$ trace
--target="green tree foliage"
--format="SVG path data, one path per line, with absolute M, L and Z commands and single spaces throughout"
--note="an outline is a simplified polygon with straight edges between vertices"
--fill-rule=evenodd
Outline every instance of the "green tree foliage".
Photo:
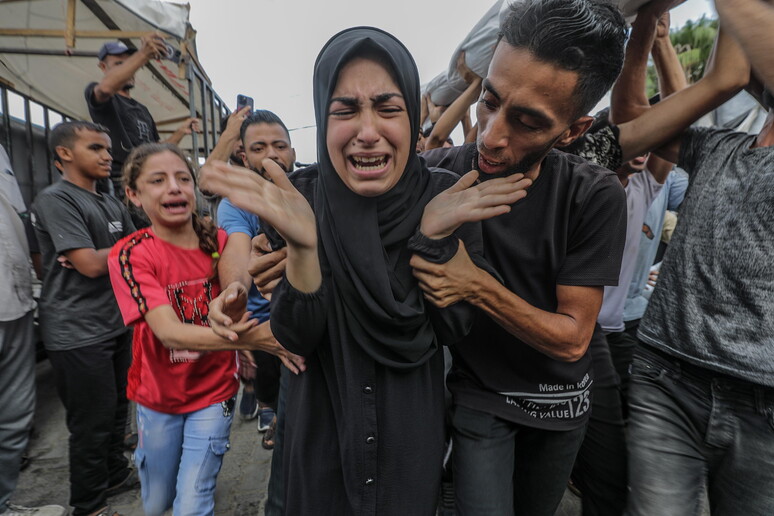
M 689 83 L 693 83 L 702 77 L 713 47 L 718 28 L 718 20 L 703 16 L 698 21 L 689 20 L 681 28 L 672 30 L 670 34 L 670 39 L 678 54 L 679 59 Z M 658 82 L 655 67 L 651 64 L 648 69 L 647 91 L 649 97 L 658 92 Z

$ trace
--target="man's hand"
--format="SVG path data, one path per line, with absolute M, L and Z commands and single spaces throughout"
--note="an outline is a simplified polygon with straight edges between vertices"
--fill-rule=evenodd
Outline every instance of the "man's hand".
M 439 194 L 426 205 L 419 229 L 426 236 L 433 239 L 439 239 L 450 235 L 464 223 L 484 220 L 509 212 L 510 205 L 527 196 L 526 188 L 531 185 L 532 181 L 524 178 L 522 173 L 482 182 L 474 186 L 479 174 L 475 170 L 466 174 L 453 186 Z
M 432 124 L 436 123 L 448 106 L 440 106 L 435 104 L 432 100 L 429 94 L 427 94 L 426 99 L 428 110 L 428 116 Z
M 240 133 L 242 124 L 249 114 L 250 107 L 245 105 L 241 110 L 233 112 L 228 116 L 226 127 L 221 134 L 215 146 L 212 150 L 205 163 L 210 164 L 217 160 L 220 161 L 228 161 L 235 150 L 235 144 L 240 141 L 241 137 Z M 241 144 L 239 145 L 240 153 L 243 148 Z
M 251 381 L 256 377 L 257 367 L 252 353 L 248 350 L 238 350 L 239 358 L 239 376 L 244 381 Z
M 175 132 L 175 134 L 179 134 L 181 139 L 185 136 L 194 133 L 192 132 L 200 133 L 202 132 L 201 127 L 201 120 L 197 118 L 189 117 L 182 122 L 178 127 Z
M 250 343 L 250 348 L 263 351 L 277 356 L 285 366 L 294 374 L 298 374 L 306 370 L 305 359 L 288 351 L 274 338 L 269 321 L 265 321 L 254 328 L 245 338 Z
M 288 351 L 271 336 L 270 323 L 267 321 L 258 326 L 270 335 L 268 338 L 273 342 L 272 351 L 267 351 L 278 357 L 281 361 L 292 373 L 297 375 L 306 370 L 305 359 Z M 247 350 L 239 350 L 240 362 L 240 376 L 246 380 L 251 380 L 255 378 L 257 371 L 257 366 L 252 352 Z M 262 340 L 266 340 L 265 336 Z
M 660 270 L 650 270 L 648 278 L 647 285 L 653 288 L 655 287 L 658 279 L 659 274 Z
M 189 135 L 193 132 L 200 133 L 202 132 L 201 125 L 201 121 L 199 118 L 195 118 L 191 117 L 186 119 L 179 127 L 178 130 L 184 134 Z
M 670 33 L 671 17 L 669 11 L 666 11 L 659 17 L 656 29 L 656 39 L 662 39 L 670 37 Z
M 444 308 L 458 302 L 472 299 L 475 295 L 476 278 L 482 271 L 472 262 L 462 241 L 460 241 L 458 251 L 452 259 L 443 264 L 436 264 L 425 260 L 416 254 L 412 257 L 410 263 L 413 269 L 413 275 L 417 279 L 426 299 L 439 308 Z
M 153 59 L 157 60 L 166 54 L 167 48 L 162 36 L 155 32 L 147 34 L 141 38 L 141 45 L 139 51 L 143 54 L 146 59 L 146 62 Z
M 297 375 L 306 370 L 305 360 L 304 357 L 294 354 L 288 351 L 277 342 L 278 351 L 274 353 L 281 361 L 292 373 Z
M 63 255 L 59 255 L 57 258 L 57 261 L 61 267 L 74 270 L 75 268 L 72 264 L 67 258 L 67 257 Z
M 272 251 L 268 239 L 264 234 L 260 234 L 252 239 L 252 246 L 250 259 L 248 265 L 248 272 L 253 277 L 253 281 L 256 287 L 263 297 L 267 299 L 271 299 L 271 295 L 274 289 L 281 279 L 284 273 L 287 260 L 287 248 L 284 247 L 276 251 Z
M 225 129 L 221 135 L 221 138 L 226 138 L 236 140 L 240 139 L 241 125 L 250 113 L 251 108 L 248 106 L 244 106 L 241 110 L 233 112 L 229 115 Z
M 257 325 L 257 321 L 250 318 L 251 313 L 246 311 L 247 299 L 247 289 L 239 282 L 233 282 L 214 299 L 209 303 L 209 314 L 208 318 L 212 329 L 216 335 L 234 342 L 238 340 L 241 335 Z
M 187 118 L 175 131 L 170 137 L 165 140 L 167 143 L 171 143 L 178 146 L 180 142 L 185 136 L 192 134 L 192 132 L 201 133 L 201 121 L 197 118 Z
M 456 62 L 456 68 L 458 72 L 464 81 L 468 84 L 470 84 L 474 81 L 480 77 L 470 69 L 466 62 L 466 55 L 464 50 L 458 54 Z
M 658 18 L 671 9 L 685 2 L 687 0 L 651 0 L 640 7 L 638 14 L 638 18 L 642 15 L 653 15 Z

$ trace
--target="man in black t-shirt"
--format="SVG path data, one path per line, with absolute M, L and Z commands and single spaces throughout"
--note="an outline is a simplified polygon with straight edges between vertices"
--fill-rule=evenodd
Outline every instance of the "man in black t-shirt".
M 485 257 L 501 276 L 502 282 L 473 264 L 461 244 L 457 256 L 442 266 L 413 257 L 412 266 L 429 300 L 442 307 L 463 299 L 481 309 L 470 335 L 451 349 L 455 360 L 447 383 L 454 397 L 453 440 L 456 507 L 460 514 L 506 514 L 553 515 L 561 499 L 588 421 L 593 373 L 587 348 L 595 330 L 604 286 L 617 284 L 625 233 L 626 215 L 625 194 L 614 173 L 552 148 L 570 144 L 588 129 L 593 119 L 585 115 L 611 86 L 622 66 L 625 29 L 623 17 L 612 7 L 587 0 L 544 0 L 515 4 L 502 26 L 503 36 L 495 51 L 477 110 L 479 129 L 477 144 L 425 153 L 429 165 L 450 169 L 461 174 L 477 168 L 484 180 L 520 172 L 533 181 L 525 198 L 512 205 L 509 213 L 483 221 Z M 436 240 L 451 234 L 430 206 L 426 209 L 420 230 Z
M 142 143 L 159 141 L 160 137 L 153 118 L 147 107 L 130 97 L 135 84 L 135 73 L 152 59 L 157 59 L 167 54 L 167 48 L 162 37 L 157 34 L 151 33 L 142 38 L 140 50 L 130 48 L 120 41 L 105 43 L 99 51 L 99 67 L 104 75 L 101 81 L 90 83 L 85 90 L 85 98 L 93 121 L 109 129 L 113 147 L 113 161 L 111 173 L 112 191 L 119 199 L 123 199 L 123 191 L 121 187 L 121 169 L 126 158 L 131 150 Z M 178 144 L 184 136 L 199 129 L 199 121 L 194 118 L 187 118 L 166 142 Z

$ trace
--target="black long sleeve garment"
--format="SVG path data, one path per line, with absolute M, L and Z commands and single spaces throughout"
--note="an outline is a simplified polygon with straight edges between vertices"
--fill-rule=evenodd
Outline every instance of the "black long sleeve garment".
M 435 513 L 440 485 L 444 438 L 444 394 L 442 345 L 451 345 L 466 334 L 472 323 L 473 307 L 463 302 L 441 310 L 426 304 L 438 342 L 437 350 L 425 363 L 412 369 L 395 369 L 378 363 L 344 332 L 340 314 L 336 313 L 332 299 L 339 294 L 325 263 L 325 252 L 320 252 L 324 283 L 316 293 L 307 294 L 297 291 L 284 278 L 273 294 L 270 325 L 278 341 L 289 350 L 306 358 L 307 371 L 290 378 L 287 406 L 283 463 L 286 514 L 430 515 Z M 478 224 L 468 224 L 454 234 L 463 240 L 472 260 L 485 267 L 482 256 L 483 246 Z M 315 172 L 302 170 L 290 178 L 314 208 Z M 432 180 L 436 193 L 448 188 L 458 178 L 448 172 L 433 171 Z

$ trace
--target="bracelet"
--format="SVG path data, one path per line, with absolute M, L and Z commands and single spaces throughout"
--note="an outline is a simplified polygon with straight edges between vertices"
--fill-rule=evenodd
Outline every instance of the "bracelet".
M 448 262 L 457 252 L 459 248 L 458 238 L 453 234 L 440 239 L 432 239 L 421 233 L 418 227 L 416 231 L 408 242 L 408 248 L 432 263 L 441 264 Z

